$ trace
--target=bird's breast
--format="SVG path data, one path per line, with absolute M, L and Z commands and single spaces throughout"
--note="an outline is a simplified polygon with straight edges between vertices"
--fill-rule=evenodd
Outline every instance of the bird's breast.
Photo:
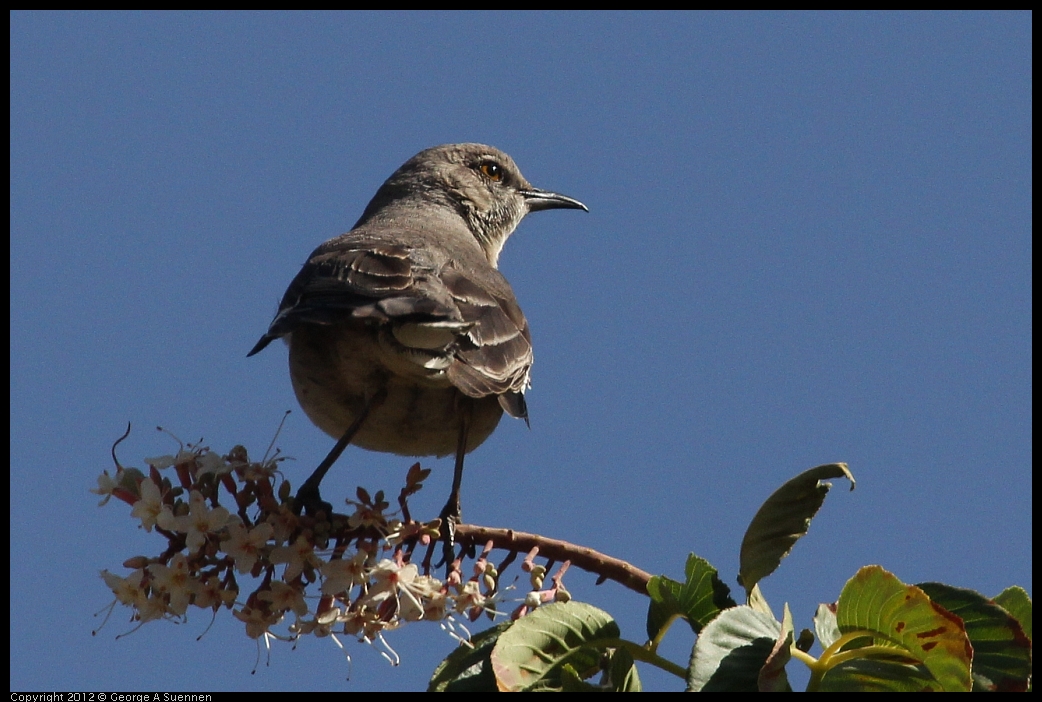
M 290 376 L 299 402 L 310 419 L 327 434 L 339 438 L 361 413 L 369 400 L 383 391 L 387 398 L 371 411 L 352 443 L 367 449 L 412 456 L 447 455 L 455 452 L 460 428 L 462 402 L 472 403 L 473 415 L 468 434 L 467 451 L 473 450 L 489 436 L 498 424 L 502 410 L 495 396 L 473 399 L 467 398 L 451 384 L 445 371 L 450 358 L 431 349 L 402 344 L 387 325 L 351 324 L 341 325 L 302 325 L 294 331 L 290 340 Z M 415 341 L 414 334 L 431 341 L 436 335 L 428 332 L 406 331 L 407 340 Z

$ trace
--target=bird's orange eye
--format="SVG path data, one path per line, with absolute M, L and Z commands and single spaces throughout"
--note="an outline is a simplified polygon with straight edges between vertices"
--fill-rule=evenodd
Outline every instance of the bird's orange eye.
M 493 181 L 498 182 L 502 180 L 503 176 L 503 168 L 498 164 L 491 161 L 487 161 L 480 164 L 479 168 L 482 173 Z

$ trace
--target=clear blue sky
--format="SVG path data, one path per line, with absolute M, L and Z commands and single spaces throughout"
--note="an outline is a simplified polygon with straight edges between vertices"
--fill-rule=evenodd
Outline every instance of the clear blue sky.
M 708 558 L 733 587 L 740 537 L 759 504 L 783 481 L 814 464 L 846 460 L 859 481 L 855 493 L 838 484 L 803 542 L 762 587 L 776 611 L 788 600 L 800 629 L 861 565 L 879 563 L 906 582 L 938 580 L 994 595 L 1012 583 L 1031 588 L 1031 14 L 1024 13 L 896 14 L 101 14 L 12 13 L 11 22 L 11 689 L 117 691 L 147 690 L 419 689 L 454 643 L 434 626 L 414 625 L 389 636 L 405 662 L 395 670 L 362 644 L 348 643 L 354 662 L 350 683 L 341 653 L 327 640 L 280 646 L 253 676 L 255 646 L 227 611 L 199 642 L 210 618 L 197 610 L 183 626 L 156 622 L 123 639 L 128 611 L 119 611 L 96 638 L 93 614 L 112 599 L 97 573 L 133 555 L 158 553 L 162 541 L 138 531 L 122 503 L 99 509 L 89 492 L 128 420 L 135 430 L 119 453 L 128 466 L 177 448 L 154 425 L 225 452 L 237 442 L 262 455 L 286 409 L 293 409 L 277 445 L 298 460 L 283 467 L 297 485 L 333 443 L 296 408 L 281 343 L 248 360 L 245 355 L 270 321 L 285 287 L 315 245 L 350 228 L 381 181 L 415 152 L 443 142 L 478 141 L 506 150 L 533 184 L 582 199 L 592 212 L 542 212 L 524 221 L 499 260 L 531 324 L 536 358 L 529 401 L 532 429 L 510 419 L 468 461 L 463 488 L 464 517 L 471 522 L 537 532 L 591 546 L 655 572 L 680 577 L 688 551 Z M 350 494 L 356 485 L 397 492 L 410 461 L 352 448 L 331 473 L 325 495 Z M 643 640 L 646 600 L 572 570 L 566 583 L 577 597 L 614 613 L 628 638 Z M 413 512 L 433 518 L 450 488 L 451 460 L 423 459 L 435 471 Z M 665 653 L 685 664 L 691 637 L 677 628 Z M 642 667 L 648 687 L 675 689 L 681 685 Z

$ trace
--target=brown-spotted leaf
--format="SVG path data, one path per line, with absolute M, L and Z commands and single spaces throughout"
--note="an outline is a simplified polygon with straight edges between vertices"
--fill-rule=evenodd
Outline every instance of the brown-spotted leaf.
M 791 650 L 794 640 L 794 628 L 792 616 L 787 603 L 784 604 L 783 615 L 781 630 L 770 655 L 758 674 L 758 687 L 761 692 L 792 692 L 791 686 L 788 681 L 785 667 L 791 658 Z
M 879 566 L 865 566 L 845 586 L 837 603 L 836 622 L 842 635 L 865 633 L 858 640 L 860 648 L 865 648 L 865 659 L 871 660 L 873 665 L 891 665 L 889 670 L 879 678 L 892 678 L 895 689 L 905 689 L 909 679 L 901 673 L 902 669 L 914 677 L 927 673 L 942 691 L 969 691 L 971 687 L 971 665 L 973 650 L 961 619 L 930 599 L 921 588 L 905 584 Z
M 972 676 L 975 691 L 999 691 L 1022 692 L 1027 690 L 1032 668 L 1031 656 L 1032 648 L 1031 640 L 1026 636 L 1019 622 L 1003 608 L 975 591 L 938 583 L 923 583 L 918 585 L 933 601 L 962 619 L 973 650 Z

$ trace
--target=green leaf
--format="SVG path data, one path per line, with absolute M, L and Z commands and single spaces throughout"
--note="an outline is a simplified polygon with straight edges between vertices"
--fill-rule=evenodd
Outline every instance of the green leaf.
M 760 672 L 771 655 L 782 631 L 782 625 L 773 618 L 746 605 L 723 610 L 705 626 L 694 645 L 688 671 L 688 691 L 757 691 Z
M 462 645 L 455 649 L 434 671 L 428 687 L 428 692 L 494 692 L 498 691 L 489 658 L 500 635 L 515 623 L 507 621 L 473 636 L 470 642 L 472 647 Z
M 904 692 L 941 691 L 941 687 L 926 667 L 920 664 L 910 664 L 899 658 L 888 660 L 881 658 L 856 658 L 844 661 L 829 670 L 818 689 L 822 692 Z
M 962 619 L 973 650 L 972 673 L 974 691 L 1004 691 L 1019 692 L 1026 691 L 1031 673 L 1031 642 L 1016 619 L 1001 607 L 973 590 L 958 588 L 939 583 L 923 583 L 918 585 L 933 601 Z
M 561 691 L 566 692 L 641 692 L 642 688 L 632 656 L 623 648 L 606 650 L 601 662 L 603 670 L 601 680 L 596 684 L 586 682 L 571 665 L 566 664 L 561 667 Z
M 814 633 L 805 627 L 801 631 L 794 644 L 797 649 L 805 653 L 809 652 L 816 640 Z
M 600 681 L 596 684 L 584 681 L 571 664 L 564 664 L 560 670 L 561 692 L 641 692 L 642 688 L 632 656 L 623 648 L 608 649 L 603 653 L 601 661 L 602 674 Z
M 562 690 L 562 667 L 566 664 L 572 667 L 580 679 L 585 679 L 602 670 L 602 649 L 618 643 L 619 628 L 609 614 L 588 604 L 573 601 L 565 603 L 553 603 L 539 608 L 519 620 L 499 637 L 491 656 L 491 662 L 499 690 L 508 691 Z M 635 677 L 623 675 L 612 680 L 612 685 L 631 684 Z
M 906 585 L 879 566 L 862 567 L 845 586 L 837 604 L 836 621 L 843 636 L 857 636 L 841 653 L 833 653 L 837 666 L 825 673 L 823 686 L 833 689 L 846 689 L 845 676 L 859 675 L 856 684 L 871 689 L 940 689 L 946 691 L 969 691 L 971 687 L 970 669 L 972 649 L 961 619 L 934 602 L 918 587 Z M 872 659 L 873 665 L 846 666 L 838 663 L 851 659 Z
M 750 590 L 747 597 L 747 604 L 754 609 L 769 616 L 773 619 L 777 619 L 766 598 L 763 594 L 757 583 Z
M 561 692 L 598 692 L 601 690 L 596 685 L 587 682 L 581 678 L 576 670 L 570 664 L 564 664 L 560 670 Z
M 994 598 L 995 603 L 999 605 L 1018 621 L 1027 637 L 1032 640 L 1032 602 L 1026 591 L 1018 586 L 1011 586 Z
M 836 620 L 836 604 L 819 604 L 814 617 L 815 632 L 822 648 L 826 649 L 842 636 Z
M 601 683 L 601 689 L 606 691 L 629 692 L 639 692 L 643 690 L 632 655 L 625 648 L 616 648 L 609 651 L 610 658 L 605 675 Z
M 807 533 L 810 521 L 821 506 L 831 485 L 822 481 L 829 478 L 844 477 L 850 480 L 852 491 L 855 483 L 852 475 L 844 463 L 834 463 L 813 468 L 786 482 L 768 498 L 755 515 L 747 530 L 741 546 L 739 580 L 749 594 L 760 579 L 774 571 L 796 542 Z
M 682 584 L 665 576 L 656 576 L 650 579 L 647 588 L 651 599 L 647 619 L 647 632 L 650 640 L 656 641 L 675 616 L 685 617 L 696 635 L 722 609 L 737 606 L 729 593 L 729 589 L 718 576 L 716 570 L 705 560 L 693 554 L 689 554 L 685 568 L 686 581 Z

